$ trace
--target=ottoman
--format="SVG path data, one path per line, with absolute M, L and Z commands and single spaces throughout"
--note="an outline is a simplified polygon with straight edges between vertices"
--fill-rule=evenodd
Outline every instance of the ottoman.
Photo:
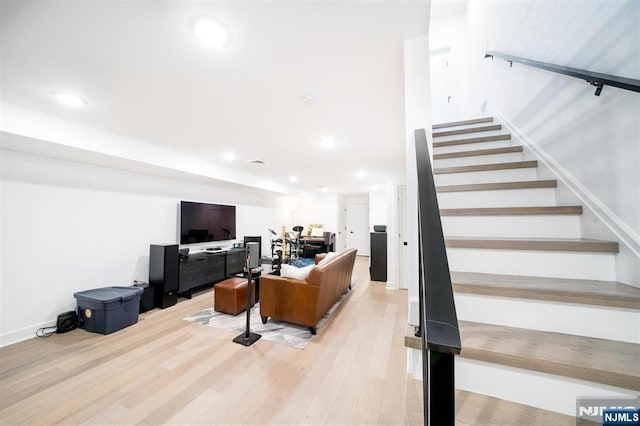
M 214 311 L 236 315 L 246 310 L 247 284 L 247 278 L 232 277 L 214 285 Z M 255 297 L 255 283 L 252 283 L 251 307 L 254 305 Z

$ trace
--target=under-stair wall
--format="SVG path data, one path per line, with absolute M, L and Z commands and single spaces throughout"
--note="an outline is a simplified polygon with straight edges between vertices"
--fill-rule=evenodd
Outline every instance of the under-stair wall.
M 456 360 L 456 387 L 461 390 L 568 415 L 575 415 L 576 398 L 583 396 L 634 396 L 640 391 L 640 295 L 640 288 L 616 282 L 616 260 L 621 246 L 620 241 L 592 239 L 585 233 L 580 219 L 588 208 L 578 203 L 564 204 L 557 195 L 563 183 L 546 171 L 540 172 L 540 163 L 515 136 L 490 117 L 480 123 L 433 126 L 434 171 L 462 339 L 462 353 Z M 419 373 L 419 350 L 411 350 L 408 363 Z M 407 346 L 419 349 L 419 341 L 407 333 Z

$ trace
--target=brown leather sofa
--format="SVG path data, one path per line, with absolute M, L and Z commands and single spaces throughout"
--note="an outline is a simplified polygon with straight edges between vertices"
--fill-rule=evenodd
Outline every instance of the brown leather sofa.
M 263 275 L 260 280 L 260 311 L 262 322 L 266 324 L 269 317 L 279 320 L 309 327 L 313 335 L 316 333 L 316 324 L 350 286 L 357 250 L 352 248 L 339 253 L 322 264 L 318 264 L 327 254 L 317 254 L 315 260 L 316 265 L 312 268 L 306 280 L 301 280 L 271 275 Z

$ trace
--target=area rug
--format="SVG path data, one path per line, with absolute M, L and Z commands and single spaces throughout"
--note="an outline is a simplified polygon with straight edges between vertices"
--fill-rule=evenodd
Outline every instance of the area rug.
M 315 260 L 311 258 L 301 258 L 303 257 L 295 259 L 290 260 L 289 264 L 295 267 L 300 268 L 305 267 L 309 265 L 315 264 Z
M 298 349 L 304 349 L 312 338 L 312 335 L 308 327 L 300 326 L 284 322 L 276 321 L 270 318 L 266 324 L 262 324 L 258 303 L 251 308 L 250 323 L 251 332 L 257 333 L 261 335 L 262 339 Z M 246 323 L 246 311 L 235 316 L 214 311 L 214 307 L 210 307 L 184 318 L 184 320 L 202 325 L 235 332 L 239 334 L 245 331 Z M 353 290 L 347 290 L 338 300 L 326 314 L 321 318 L 316 327 L 318 332 L 348 297 Z

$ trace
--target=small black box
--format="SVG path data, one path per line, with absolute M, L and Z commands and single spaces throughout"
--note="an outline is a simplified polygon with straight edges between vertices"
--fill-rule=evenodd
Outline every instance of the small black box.
M 374 228 L 374 232 L 386 232 L 386 225 L 374 225 L 373 228 Z
M 142 282 L 136 282 L 133 286 L 144 289 L 140 301 L 140 308 L 139 312 L 141 313 L 146 312 L 155 308 L 155 294 L 154 287 L 149 285 L 148 283 Z

